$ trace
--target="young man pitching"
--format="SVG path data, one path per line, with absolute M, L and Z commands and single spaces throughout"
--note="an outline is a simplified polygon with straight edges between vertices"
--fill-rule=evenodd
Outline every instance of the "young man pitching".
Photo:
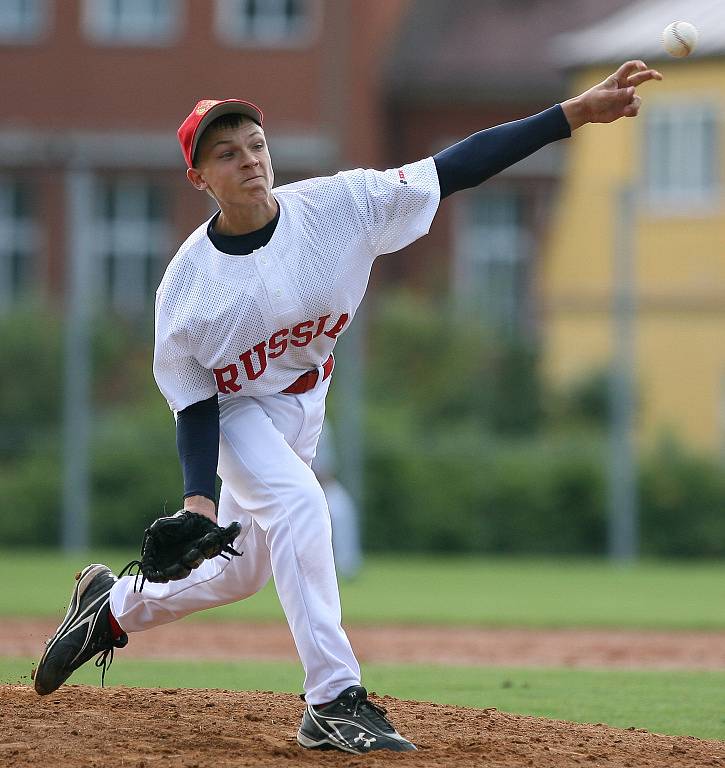
M 196 611 L 244 599 L 260 590 L 272 576 L 305 672 L 305 708 L 297 737 L 300 746 L 362 754 L 381 749 L 404 751 L 416 748 L 391 725 L 384 710 L 368 699 L 358 663 L 343 628 L 326 499 L 311 467 L 322 424 L 336 340 L 349 326 L 364 295 L 373 262 L 380 255 L 397 251 L 427 233 L 442 198 L 480 183 L 551 142 L 567 137 L 583 124 L 636 116 L 641 103 L 635 87 L 662 76 L 639 61 L 628 61 L 603 82 L 580 95 L 529 118 L 482 131 L 433 156 L 386 172 L 358 169 L 275 188 L 272 161 L 266 142 L 261 109 L 240 99 L 199 102 L 177 131 L 191 185 L 214 198 L 220 209 L 189 236 L 169 264 L 156 295 L 154 376 L 177 421 L 177 441 L 184 479 L 184 508 L 242 529 L 233 544 L 242 557 L 206 559 L 183 580 L 147 584 L 135 591 L 133 577 L 116 578 L 105 565 L 91 564 L 80 573 L 66 617 L 44 652 L 34 677 L 36 692 L 46 695 L 59 687 L 75 669 L 98 653 L 105 657 L 128 642 L 128 634 L 166 623 Z M 217 507 L 215 495 L 216 473 L 223 480 Z

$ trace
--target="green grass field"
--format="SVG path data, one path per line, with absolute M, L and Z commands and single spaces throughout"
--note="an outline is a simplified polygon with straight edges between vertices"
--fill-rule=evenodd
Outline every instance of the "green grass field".
M 478 558 L 387 557 L 369 557 L 361 574 L 354 582 L 341 584 L 344 619 L 350 623 L 424 623 L 450 625 L 549 627 L 618 627 L 674 629 L 725 629 L 725 563 L 644 563 L 627 567 L 614 567 L 602 561 Z M 7 586 L 0 595 L 0 615 L 31 616 L 55 616 L 61 613 L 73 584 L 73 572 L 89 562 L 105 562 L 118 571 L 135 553 L 94 551 L 87 557 L 67 557 L 54 553 L 0 552 L 0 582 Z M 249 600 L 199 615 L 199 619 L 281 620 L 282 612 L 271 584 L 263 592 Z
M 457 667 L 368 664 L 365 668 L 365 682 L 369 689 L 401 698 L 475 707 L 496 707 L 503 711 L 578 722 L 602 722 L 615 727 L 635 727 L 672 735 L 686 735 L 725 740 L 725 712 L 722 706 L 725 672 L 709 673 L 593 670 Z M 166 662 L 123 659 L 120 653 L 106 677 L 106 684 L 151 687 L 188 687 L 297 692 L 301 690 L 302 677 L 300 665 L 287 662 Z M 29 682 L 30 659 L 0 659 L 0 682 Z M 100 672 L 92 665 L 86 665 L 74 674 L 70 682 L 100 685 Z
M 419 623 L 450 625 L 545 627 L 606 627 L 713 630 L 725 628 L 725 563 L 644 563 L 629 567 L 614 567 L 602 561 L 479 558 L 369 557 L 359 579 L 341 585 L 345 621 L 352 624 Z M 365 664 L 365 681 L 369 688 L 400 697 L 479 707 L 495 706 L 504 711 L 582 722 L 604 722 L 610 725 L 725 740 L 725 710 L 722 706 L 725 672 L 678 672 L 562 669 L 517 669 Z M 132 552 L 92 552 L 89 557 L 66 557 L 54 553 L 0 552 L 0 578 L 6 587 L 0 595 L 0 616 L 62 616 L 73 581 L 73 572 L 88 562 L 105 562 L 117 570 L 133 557 Z M 109 684 L 299 691 L 302 679 L 300 666 L 288 663 L 191 663 L 124 660 L 121 652 L 108 677 Z M 284 620 L 272 586 L 250 600 L 200 615 L 199 619 Z M 26 682 L 32 660 L 0 658 L 0 681 Z M 73 681 L 99 685 L 100 673 L 90 664 L 75 673 Z

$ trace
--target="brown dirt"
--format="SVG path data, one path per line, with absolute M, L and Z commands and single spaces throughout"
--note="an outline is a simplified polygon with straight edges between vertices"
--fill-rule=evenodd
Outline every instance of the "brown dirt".
M 424 702 L 405 702 L 386 696 L 377 698 L 401 732 L 419 745 L 417 754 L 375 753 L 364 758 L 333 752 L 309 752 L 297 746 L 295 736 L 303 706 L 296 695 L 215 690 L 101 688 L 69 685 L 46 697 L 38 697 L 29 685 L 0 685 L 0 768 L 39 768 L 51 765 L 61 768 L 177 768 L 328 765 L 332 768 L 402 764 L 415 768 L 466 766 L 565 768 L 569 766 L 597 766 L 639 768 L 725 766 L 725 742 L 656 735 L 640 729 L 618 730 L 603 724 L 585 725 Z M 547 665 L 725 669 L 725 633 L 576 630 L 450 629 L 431 627 L 354 627 L 348 630 L 361 660 L 500 665 Z M 134 635 L 123 657 L 195 659 L 295 659 L 296 655 L 286 626 L 279 624 L 184 622 Z M 53 633 L 55 621 L 10 619 L 0 624 L 0 655 L 38 657 L 44 639 Z
M 507 714 L 492 710 L 478 710 L 382 697 L 377 701 L 387 708 L 398 729 L 419 745 L 418 753 L 374 753 L 364 758 L 333 752 L 308 752 L 296 746 L 295 737 L 303 704 L 292 694 L 211 690 L 100 688 L 70 685 L 42 699 L 26 686 L 0 686 L 0 765 L 15 768 L 37 768 L 51 765 L 60 768 L 160 768 L 167 765 L 176 768 L 327 765 L 333 767 L 404 765 L 413 768 L 440 768 L 480 766 L 555 768 L 594 766 L 650 768 L 686 766 L 725 766 L 725 743 L 692 738 L 660 736 L 641 730 L 621 730 L 602 725 L 583 725 Z
M 406 662 L 498 666 L 550 666 L 682 669 L 725 669 L 725 632 L 676 632 L 576 629 L 544 630 L 465 628 L 448 628 L 425 626 L 372 627 L 354 626 L 347 629 L 358 657 L 364 662 Z M 284 623 L 261 624 L 185 621 L 132 635 L 129 645 L 122 653 L 123 657 L 148 658 L 233 660 L 237 659 L 292 660 L 297 658 L 289 631 Z M 0 656 L 38 656 L 44 640 L 53 634 L 56 624 L 55 620 L 5 619 L 0 626 Z

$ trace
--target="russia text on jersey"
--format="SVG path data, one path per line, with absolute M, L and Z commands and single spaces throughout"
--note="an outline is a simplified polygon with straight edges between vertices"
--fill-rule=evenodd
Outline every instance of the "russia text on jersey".
M 252 348 L 239 355 L 243 373 L 248 380 L 252 381 L 258 378 L 264 373 L 269 359 L 277 358 L 284 354 L 290 344 L 295 347 L 305 347 L 314 339 L 324 334 L 331 339 L 336 339 L 349 319 L 349 314 L 343 313 L 329 329 L 324 330 L 331 315 L 326 315 L 314 320 L 303 321 L 290 328 L 283 328 L 276 331 L 268 339 L 257 344 Z M 235 362 L 224 367 L 213 369 L 219 393 L 230 394 L 241 391 L 241 386 L 238 382 L 240 377 L 240 368 Z

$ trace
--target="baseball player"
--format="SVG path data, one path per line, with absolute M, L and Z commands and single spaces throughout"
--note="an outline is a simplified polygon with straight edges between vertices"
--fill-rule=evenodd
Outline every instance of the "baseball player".
M 163 624 L 200 610 L 240 600 L 258 592 L 272 576 L 304 669 L 305 709 L 296 739 L 303 748 L 337 749 L 360 754 L 381 749 L 404 751 L 416 748 L 395 730 L 384 710 L 368 699 L 357 661 L 343 628 L 326 499 L 311 467 L 321 429 L 337 339 L 348 328 L 363 297 L 375 258 L 402 248 L 427 233 L 442 197 L 475 185 L 588 122 L 606 123 L 637 115 L 641 103 L 635 87 L 662 76 L 639 61 L 628 61 L 607 79 L 578 96 L 531 117 L 485 130 L 431 157 L 386 171 L 356 169 L 275 188 L 261 110 L 249 101 L 233 99 L 199 101 L 177 132 L 191 185 L 213 197 L 220 209 L 189 236 L 169 264 L 156 294 L 154 369 L 156 381 L 176 418 L 177 444 L 184 477 L 184 508 L 218 520 L 220 525 L 242 524 L 234 546 L 243 556 L 207 559 L 185 579 L 135 588 L 132 576 L 116 578 L 105 565 L 91 564 L 79 574 L 65 619 L 48 644 L 34 676 L 38 694 L 53 692 L 81 665 L 97 654 L 104 667 L 110 653 L 128 643 L 128 634 Z M 223 483 L 217 506 L 214 486 L 217 472 Z

